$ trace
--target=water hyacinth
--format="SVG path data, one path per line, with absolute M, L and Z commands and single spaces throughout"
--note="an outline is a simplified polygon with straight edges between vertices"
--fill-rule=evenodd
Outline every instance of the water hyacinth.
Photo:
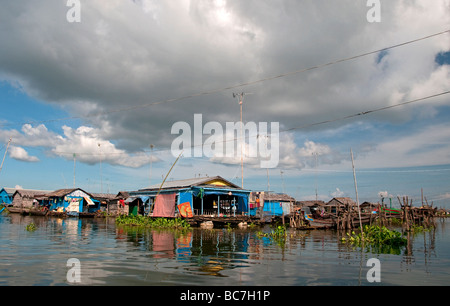
M 365 225 L 363 228 L 363 233 L 355 234 L 354 230 L 352 233 L 346 233 L 347 237 L 341 238 L 341 241 L 346 242 L 353 244 L 359 245 L 363 243 L 371 245 L 382 245 L 401 246 L 406 245 L 407 239 L 399 232 L 394 230 L 390 230 L 384 226 L 370 225 L 372 226 Z
M 122 215 L 116 218 L 116 224 L 121 225 L 141 226 L 145 227 L 160 228 L 181 228 L 185 229 L 190 227 L 190 224 L 186 220 L 178 218 L 152 218 L 144 216 Z

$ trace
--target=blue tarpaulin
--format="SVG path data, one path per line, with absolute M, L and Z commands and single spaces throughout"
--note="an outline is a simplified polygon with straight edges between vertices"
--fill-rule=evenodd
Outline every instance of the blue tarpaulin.
M 282 203 L 278 202 L 265 201 L 263 211 L 265 212 L 269 212 L 271 216 L 272 215 L 280 216 L 283 215 Z

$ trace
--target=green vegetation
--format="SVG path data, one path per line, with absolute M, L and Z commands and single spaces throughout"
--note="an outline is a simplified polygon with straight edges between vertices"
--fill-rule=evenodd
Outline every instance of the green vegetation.
M 286 227 L 282 226 L 278 226 L 275 230 L 273 230 L 269 233 L 263 233 L 262 231 L 258 231 L 257 234 L 258 237 L 267 237 L 275 239 L 282 239 L 286 238 L 287 234 L 286 231 Z
M 35 232 L 33 231 L 37 230 L 37 226 L 33 223 L 31 223 L 27 225 L 25 229 L 29 232 Z
M 232 231 L 231 223 L 227 223 L 225 226 L 225 227 L 227 231 L 228 232 Z
M 252 222 L 248 224 L 248 228 L 249 228 L 251 229 L 256 227 L 259 226 L 254 223 Z
M 363 234 L 359 233 L 357 234 L 353 231 L 351 234 L 347 233 L 347 237 L 341 238 L 341 241 L 346 242 L 359 246 L 364 244 L 371 245 L 379 246 L 384 245 L 394 246 L 396 247 L 406 245 L 407 241 L 400 232 L 388 229 L 384 226 L 372 225 L 371 226 L 365 225 L 363 228 Z
M 284 246 L 287 236 L 286 227 L 284 226 L 278 226 L 274 229 L 272 229 L 270 233 L 263 233 L 262 231 L 258 231 L 256 234 L 258 238 L 269 238 L 273 241 L 274 241 L 281 246 Z
M 401 225 L 403 224 L 403 220 L 399 218 L 390 218 L 390 224 L 395 225 Z
M 429 227 L 424 227 L 423 225 L 419 225 L 415 224 L 410 227 L 410 232 L 412 232 L 414 234 L 422 233 L 423 232 L 427 232 L 433 229 L 434 228 L 433 226 Z
M 178 218 L 154 218 L 143 216 L 124 215 L 120 215 L 120 216 L 116 218 L 116 224 L 121 225 L 140 226 L 144 227 L 161 228 L 177 228 L 186 229 L 190 227 L 190 224 L 186 220 Z

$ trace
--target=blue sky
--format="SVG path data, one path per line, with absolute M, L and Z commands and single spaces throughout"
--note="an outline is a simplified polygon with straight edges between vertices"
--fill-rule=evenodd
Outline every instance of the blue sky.
M 134 1 L 80 1 L 82 22 L 72 23 L 65 18 L 69 7 L 51 0 L 43 0 L 38 6 L 32 1 L 9 2 L 1 9 L 0 39 L 9 43 L 0 45 L 0 139 L 3 157 L 9 137 L 13 138 L 0 178 L 0 186 L 52 190 L 73 186 L 75 153 L 75 184 L 89 192 L 117 192 L 121 190 L 134 190 L 160 182 L 176 159 L 170 149 L 176 135 L 171 134 L 172 124 L 182 121 L 192 123 L 195 114 L 203 114 L 203 122 L 238 122 L 240 106 L 232 93 L 244 92 L 244 122 L 279 122 L 281 130 L 296 128 L 280 134 L 278 167 L 268 170 L 271 191 L 285 192 L 299 199 L 314 199 L 316 187 L 321 200 L 328 200 L 335 196 L 355 196 L 350 158 L 350 148 L 354 154 L 361 200 L 378 201 L 380 191 L 393 195 L 420 195 L 420 188 L 439 205 L 446 205 L 450 199 L 450 94 L 450 34 L 449 1 L 382 2 L 380 23 L 369 23 L 366 17 L 368 6 L 350 1 L 296 1 L 280 0 L 269 3 L 235 0 L 188 0 L 176 2 L 144 0 Z M 240 185 L 240 155 L 233 158 L 203 158 L 182 157 L 174 168 L 168 179 L 179 179 L 201 175 L 220 175 Z M 244 188 L 259 190 L 267 189 L 267 170 L 257 167 L 254 159 L 245 158 Z M 411 104 L 341 120 L 348 116 L 423 98 Z M 344 61 L 338 61 L 384 48 L 388 50 Z M 328 119 L 330 123 L 315 125 Z

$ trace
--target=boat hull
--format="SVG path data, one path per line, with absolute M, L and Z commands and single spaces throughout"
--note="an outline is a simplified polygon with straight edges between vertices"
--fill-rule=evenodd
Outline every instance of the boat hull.
M 332 228 L 336 226 L 336 224 L 334 220 L 332 219 L 317 219 L 312 217 L 312 216 L 305 213 L 305 218 L 308 222 L 311 227 L 319 229 L 320 228 L 326 229 L 327 228 Z

